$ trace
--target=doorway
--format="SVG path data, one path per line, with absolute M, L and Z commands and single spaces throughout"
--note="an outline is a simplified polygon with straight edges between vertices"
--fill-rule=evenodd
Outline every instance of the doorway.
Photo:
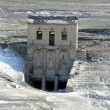
M 50 31 L 49 34 L 49 46 L 54 46 L 55 44 L 55 31 Z

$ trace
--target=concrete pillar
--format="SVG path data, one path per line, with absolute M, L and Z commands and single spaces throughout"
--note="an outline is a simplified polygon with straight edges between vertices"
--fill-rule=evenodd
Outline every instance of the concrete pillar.
M 46 76 L 46 50 L 44 48 L 43 53 L 43 75 Z
M 55 76 L 54 85 L 54 91 L 57 91 L 58 89 L 58 76 Z
M 42 78 L 42 90 L 45 90 L 45 86 L 46 80 L 44 76 Z
M 27 68 L 25 69 L 27 69 L 26 74 L 25 78 L 26 77 L 25 79 L 28 84 L 29 82 L 30 78 L 29 80 L 30 70 L 30 66 L 34 65 L 33 64 L 33 56 L 34 55 L 31 54 L 27 55 L 27 63 L 26 61 L 27 65 L 26 64 Z
M 46 82 L 46 77 L 45 79 L 46 73 L 46 64 L 45 66 L 46 62 L 45 59 L 46 61 L 46 50 L 44 48 L 43 53 L 43 71 L 42 76 L 43 74 L 42 79 L 42 90 L 45 90 Z
M 58 59 L 59 61 L 58 56 L 59 51 L 57 49 L 56 52 L 56 74 L 59 74 L 59 66 L 58 68 L 59 64 L 59 63 Z

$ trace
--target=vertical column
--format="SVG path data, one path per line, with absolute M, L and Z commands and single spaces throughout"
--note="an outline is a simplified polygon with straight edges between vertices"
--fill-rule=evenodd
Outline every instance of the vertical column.
M 45 76 L 42 76 L 42 90 L 45 90 L 45 84 L 46 80 Z
M 58 56 L 59 50 L 56 50 L 56 74 L 58 77 L 59 71 L 59 66 L 58 68 L 59 65 L 58 60 Z
M 29 44 L 29 46 L 27 43 L 27 53 L 26 58 L 27 62 L 25 63 L 27 63 L 27 67 L 26 80 L 27 83 L 31 84 L 32 80 L 32 75 L 30 71 L 31 68 L 33 72 L 33 66 L 34 52 L 34 46 Z
M 44 48 L 43 53 L 43 58 L 44 56 L 43 61 L 43 76 L 47 75 L 46 74 L 46 50 Z
M 25 78 L 26 76 L 26 82 L 29 83 L 30 83 L 30 78 L 31 80 L 30 75 L 30 70 L 31 68 L 29 67 L 33 66 L 33 55 L 27 55 L 27 72 Z M 32 74 L 31 73 L 31 75 L 32 75 Z
M 43 49 L 43 68 L 42 81 L 42 90 L 45 90 L 46 82 L 46 51 L 47 50 Z
M 58 68 L 59 65 L 58 60 L 58 56 L 59 50 L 56 50 L 56 70 L 54 83 L 54 91 L 57 91 L 58 89 L 58 80 L 59 70 L 59 66 Z
M 54 85 L 54 91 L 57 91 L 58 89 L 58 76 L 55 76 Z

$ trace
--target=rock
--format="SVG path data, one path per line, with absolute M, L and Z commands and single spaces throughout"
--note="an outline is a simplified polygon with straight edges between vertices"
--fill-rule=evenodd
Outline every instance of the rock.
M 67 85 L 66 88 L 66 92 L 73 92 L 72 80 L 71 82 L 71 80 L 73 79 L 68 79 Z
M 20 85 L 19 85 L 15 83 L 11 83 L 10 86 L 14 88 L 20 88 Z

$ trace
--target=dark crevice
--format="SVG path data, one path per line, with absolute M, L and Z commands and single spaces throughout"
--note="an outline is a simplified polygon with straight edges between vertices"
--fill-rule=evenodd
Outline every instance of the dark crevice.
M 54 81 L 46 81 L 45 84 L 45 90 L 48 91 L 54 91 Z M 42 89 L 42 81 L 40 80 L 35 80 L 37 81 L 33 81 L 32 84 L 33 87 L 38 89 Z M 61 89 L 66 89 L 66 87 L 67 81 L 58 81 L 58 90 Z

